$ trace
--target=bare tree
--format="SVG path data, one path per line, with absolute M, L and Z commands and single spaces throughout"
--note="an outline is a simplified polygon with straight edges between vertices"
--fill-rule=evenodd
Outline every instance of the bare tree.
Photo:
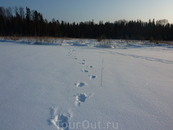
M 24 19 L 25 15 L 25 12 L 23 7 L 19 7 L 19 13 L 21 18 Z
M 166 26 L 168 24 L 168 20 L 167 19 L 163 19 L 161 20 L 157 20 L 156 23 L 158 25 L 162 25 Z

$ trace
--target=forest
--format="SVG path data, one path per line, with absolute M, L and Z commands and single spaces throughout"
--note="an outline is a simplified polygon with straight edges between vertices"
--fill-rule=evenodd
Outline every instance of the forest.
M 168 21 L 164 19 L 165 20 L 159 20 L 155 21 L 155 19 L 151 20 L 151 18 L 148 22 L 144 22 L 140 20 L 133 20 L 129 21 L 122 19 L 124 20 L 119 20 L 112 23 L 110 22 L 106 22 L 100 21 L 99 23 L 95 23 L 94 20 L 77 23 L 75 22 L 71 23 L 64 21 L 55 20 L 54 18 L 50 21 L 44 18 L 42 14 L 35 10 L 31 10 L 30 8 L 26 7 L 27 8 L 19 7 L 7 7 L 9 8 L 0 7 L 0 36 L 38 36 L 42 37 L 46 36 L 51 37 L 58 37 L 81 38 L 92 38 L 96 39 L 100 38 L 113 39 L 120 39 L 143 40 L 157 40 L 172 41 L 173 39 L 173 24 L 168 23 Z

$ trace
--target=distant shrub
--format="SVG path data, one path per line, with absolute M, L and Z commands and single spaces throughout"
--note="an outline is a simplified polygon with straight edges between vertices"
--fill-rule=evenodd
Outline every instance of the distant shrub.
M 102 34 L 98 39 L 97 37 L 97 41 L 100 42 L 104 39 L 106 39 L 106 38 L 105 34 Z
M 154 42 L 154 38 L 152 37 L 150 37 L 150 41 L 151 43 Z

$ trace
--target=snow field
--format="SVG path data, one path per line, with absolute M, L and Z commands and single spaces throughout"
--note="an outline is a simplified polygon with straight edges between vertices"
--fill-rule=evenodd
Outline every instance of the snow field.
M 54 130 L 59 129 L 64 130 L 103 129 L 114 130 L 112 129 L 125 130 L 131 129 L 135 130 L 144 129 L 150 130 L 167 129 L 172 129 L 173 115 L 173 91 L 172 87 L 173 81 L 173 65 L 172 48 L 162 47 L 143 47 L 120 49 L 112 49 L 96 48 L 91 45 L 89 41 L 85 41 L 82 46 L 75 41 L 71 41 L 71 45 L 67 44 L 63 41 L 65 45 L 59 46 L 17 44 L 12 42 L 0 42 L 0 105 L 0 129 L 9 130 L 13 129 L 18 130 L 29 130 L 33 129 L 42 130 Z M 102 85 L 101 84 L 101 78 L 102 60 L 104 60 L 103 64 Z M 85 43 L 90 44 L 91 47 L 84 46 Z

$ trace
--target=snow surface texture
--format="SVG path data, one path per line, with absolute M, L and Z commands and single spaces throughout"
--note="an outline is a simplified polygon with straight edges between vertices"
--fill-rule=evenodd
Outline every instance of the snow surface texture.
M 40 43 L 36 45 L 30 45 L 37 43 L 32 41 L 27 41 L 21 40 L 16 42 L 12 41 L 5 41 L 1 40 L 0 45 L 0 130 L 82 130 L 86 129 L 91 130 L 93 129 L 98 130 L 102 129 L 107 130 L 157 130 L 171 130 L 173 126 L 173 47 L 166 45 L 162 45 L 156 46 L 140 42 L 135 42 L 127 43 L 124 41 L 111 41 L 111 45 L 114 49 L 101 46 L 94 40 L 89 40 L 81 41 L 77 39 L 75 40 L 61 40 L 46 44 Z M 103 65 L 101 60 L 104 60 Z M 101 69 L 103 71 L 101 76 Z

